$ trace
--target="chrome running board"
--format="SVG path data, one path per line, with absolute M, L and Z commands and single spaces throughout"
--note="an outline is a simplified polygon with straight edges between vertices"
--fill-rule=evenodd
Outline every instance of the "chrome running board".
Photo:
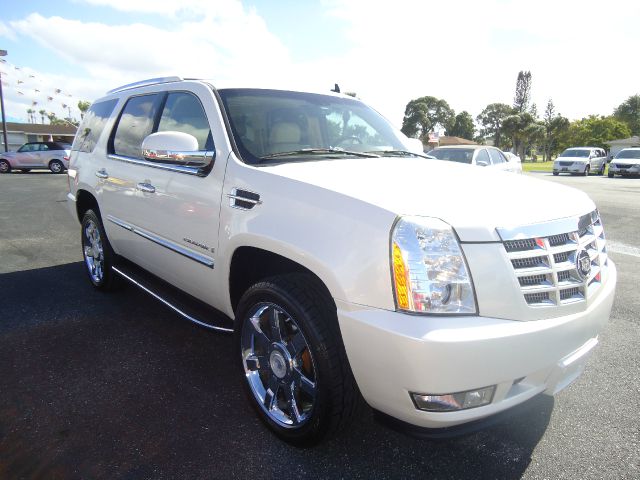
M 170 286 L 163 281 L 134 265 L 129 265 L 127 261 L 127 264 L 123 265 L 112 266 L 113 271 L 129 282 L 138 287 L 186 319 L 205 328 L 219 332 L 228 333 L 233 333 L 233 322 L 225 315 L 200 301 Z M 198 317 L 215 318 L 217 324 L 213 324 L 199 319 Z M 184 296 L 191 301 L 186 301 L 182 299 L 178 299 L 178 296 Z M 193 303 L 194 307 L 189 306 L 188 303 Z M 222 326 L 218 324 L 228 324 L 228 326 Z M 169 294 L 169 289 L 173 290 Z

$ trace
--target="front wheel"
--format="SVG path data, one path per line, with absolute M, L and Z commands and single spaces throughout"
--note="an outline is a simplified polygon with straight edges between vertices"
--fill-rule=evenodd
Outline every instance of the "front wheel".
M 559 174 L 559 172 L 555 172 L 554 170 L 553 174 L 554 176 L 558 176 Z
M 610 178 L 614 178 L 614 173 L 610 171 L 609 171 L 607 175 L 609 179 Z
M 4 160 L 5 159 L 0 159 L 0 173 L 10 173 L 11 171 L 11 166 L 8 161 Z
M 339 331 L 335 307 L 332 300 L 311 276 L 303 274 L 289 274 L 270 278 L 253 285 L 242 297 L 237 308 L 235 337 L 243 384 L 251 405 L 265 424 L 280 438 L 295 445 L 304 446 L 316 444 L 325 437 L 344 428 L 355 414 L 362 399 L 350 369 Z
M 112 269 L 116 256 L 107 238 L 101 219 L 93 210 L 89 210 L 83 215 L 81 241 L 84 261 L 89 278 L 95 288 L 106 291 L 115 289 L 118 285 L 116 275 Z
M 64 170 L 64 165 L 58 160 L 52 160 L 49 164 L 49 168 L 52 173 L 57 174 L 62 173 Z

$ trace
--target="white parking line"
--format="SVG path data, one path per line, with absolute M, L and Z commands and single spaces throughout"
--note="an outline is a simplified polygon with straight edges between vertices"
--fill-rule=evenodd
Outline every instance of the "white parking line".
M 610 252 L 629 255 L 637 257 L 640 257 L 640 248 L 620 243 L 611 241 L 607 241 L 607 250 Z

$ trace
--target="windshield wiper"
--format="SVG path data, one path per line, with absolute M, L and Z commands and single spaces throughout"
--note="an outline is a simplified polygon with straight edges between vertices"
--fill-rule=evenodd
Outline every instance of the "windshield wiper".
M 402 150 L 381 150 L 379 151 L 370 151 L 366 153 L 376 154 L 380 156 L 386 156 L 384 155 L 393 156 L 412 156 L 431 159 L 435 159 L 435 157 L 429 155 L 416 153 L 417 152 L 413 152 Z
M 329 147 L 331 148 L 306 148 L 297 150 L 273 153 L 259 157 L 260 161 L 289 156 L 306 155 L 338 154 L 343 155 L 348 155 L 366 158 L 375 158 L 380 156 L 372 152 L 359 152 Z

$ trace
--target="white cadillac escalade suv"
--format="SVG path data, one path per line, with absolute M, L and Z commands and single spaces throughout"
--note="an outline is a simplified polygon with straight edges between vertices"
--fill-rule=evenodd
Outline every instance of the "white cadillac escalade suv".
M 206 81 L 171 77 L 122 86 L 96 101 L 86 115 L 73 144 L 70 163 L 68 205 L 81 227 L 83 253 L 89 278 L 96 288 L 109 291 L 119 282 L 132 282 L 183 316 L 208 328 L 235 333 L 235 363 L 248 397 L 260 418 L 281 438 L 295 444 L 312 444 L 345 426 L 363 399 L 381 416 L 415 431 L 438 435 L 481 425 L 488 419 L 541 393 L 554 394 L 578 377 L 610 314 L 616 281 L 616 265 L 608 258 L 602 222 L 593 202 L 582 192 L 548 182 L 431 159 L 408 151 L 410 142 L 375 111 L 353 98 L 335 93 L 320 94 L 266 89 L 218 89 Z

